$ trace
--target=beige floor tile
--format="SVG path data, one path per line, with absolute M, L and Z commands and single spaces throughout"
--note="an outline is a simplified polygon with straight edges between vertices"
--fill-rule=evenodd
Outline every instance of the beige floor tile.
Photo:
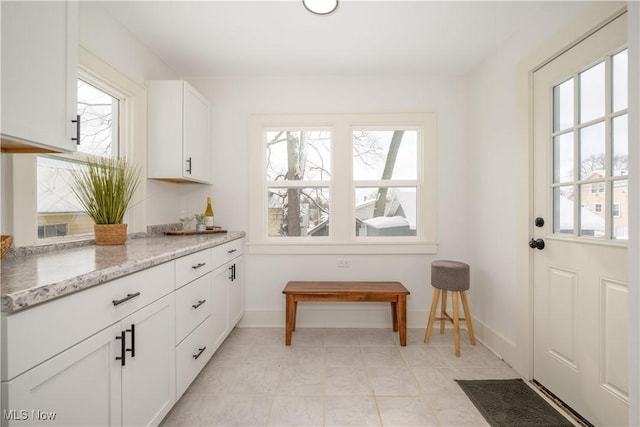
M 240 427 L 259 426 L 265 426 L 274 399 L 272 396 L 232 395 L 217 395 L 217 403 L 213 411 L 213 415 L 209 424 L 212 426 L 236 426 Z
M 326 369 L 326 380 L 325 395 L 373 395 L 373 390 L 367 372 L 364 367 L 334 367 Z
M 406 365 L 398 346 L 369 346 L 362 346 L 364 360 L 367 367 L 373 367 L 406 366 Z
M 408 344 L 405 348 L 398 345 L 398 334 L 389 329 L 336 329 L 302 328 L 294 332 L 292 346 L 284 346 L 284 328 L 235 328 L 162 423 L 162 427 L 203 426 L 380 426 L 486 426 L 486 422 L 454 380 L 465 379 L 518 378 L 518 374 L 481 344 L 470 347 L 466 330 L 461 333 L 461 358 L 453 355 L 453 332 L 449 327 L 443 336 L 436 327 L 430 344 L 423 344 L 424 329 L 415 328 L 407 330 Z
M 376 367 L 369 367 L 367 370 L 376 396 L 415 396 L 420 394 L 421 390 L 413 374 L 405 367 L 390 367 L 386 368 Z
M 347 367 L 352 366 L 356 367 L 360 366 L 361 367 L 365 365 L 362 349 L 360 346 L 330 346 L 325 348 L 326 367 Z
M 336 397 L 328 395 L 325 399 L 325 426 L 345 427 L 350 426 L 362 427 L 371 426 L 380 426 L 381 423 L 376 403 L 374 397 L 370 396 L 342 396 Z
M 302 427 L 322 426 L 324 423 L 324 405 L 322 396 L 277 396 L 274 399 L 267 425 L 275 427 L 281 426 Z
M 396 427 L 415 426 L 420 427 L 437 426 L 439 425 L 436 417 L 431 411 L 425 401 L 422 397 L 383 397 L 377 396 L 376 399 L 384 426 L 392 426 Z

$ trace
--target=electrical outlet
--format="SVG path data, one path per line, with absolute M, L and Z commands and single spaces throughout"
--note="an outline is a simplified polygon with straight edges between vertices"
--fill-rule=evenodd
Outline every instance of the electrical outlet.
M 337 262 L 337 267 L 342 268 L 349 268 L 350 266 L 350 264 L 348 260 L 344 259 L 339 259 Z

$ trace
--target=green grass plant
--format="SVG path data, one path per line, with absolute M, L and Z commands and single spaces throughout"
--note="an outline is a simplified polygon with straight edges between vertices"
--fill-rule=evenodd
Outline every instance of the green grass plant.
M 90 157 L 84 166 L 72 170 L 72 176 L 73 182 L 72 191 L 86 212 L 96 224 L 122 224 L 124 216 L 140 182 L 141 172 L 140 166 L 128 162 L 124 159 L 119 159 L 104 157 Z

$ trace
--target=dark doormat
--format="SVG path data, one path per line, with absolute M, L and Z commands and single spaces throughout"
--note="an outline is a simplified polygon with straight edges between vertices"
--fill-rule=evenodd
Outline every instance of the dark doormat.
M 494 427 L 531 426 L 544 426 L 573 427 L 572 423 L 568 420 L 533 390 L 521 379 L 511 379 L 507 380 L 455 380 L 459 385 L 490 425 Z

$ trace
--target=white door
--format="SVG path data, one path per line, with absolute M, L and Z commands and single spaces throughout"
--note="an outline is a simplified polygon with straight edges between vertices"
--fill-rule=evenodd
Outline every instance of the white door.
M 626 14 L 623 14 L 535 72 L 533 84 L 534 182 L 533 238 L 530 243 L 533 253 L 534 321 L 534 379 L 594 425 L 628 425 L 628 373 L 627 339 L 628 317 L 627 238 L 628 234 L 627 87 Z

